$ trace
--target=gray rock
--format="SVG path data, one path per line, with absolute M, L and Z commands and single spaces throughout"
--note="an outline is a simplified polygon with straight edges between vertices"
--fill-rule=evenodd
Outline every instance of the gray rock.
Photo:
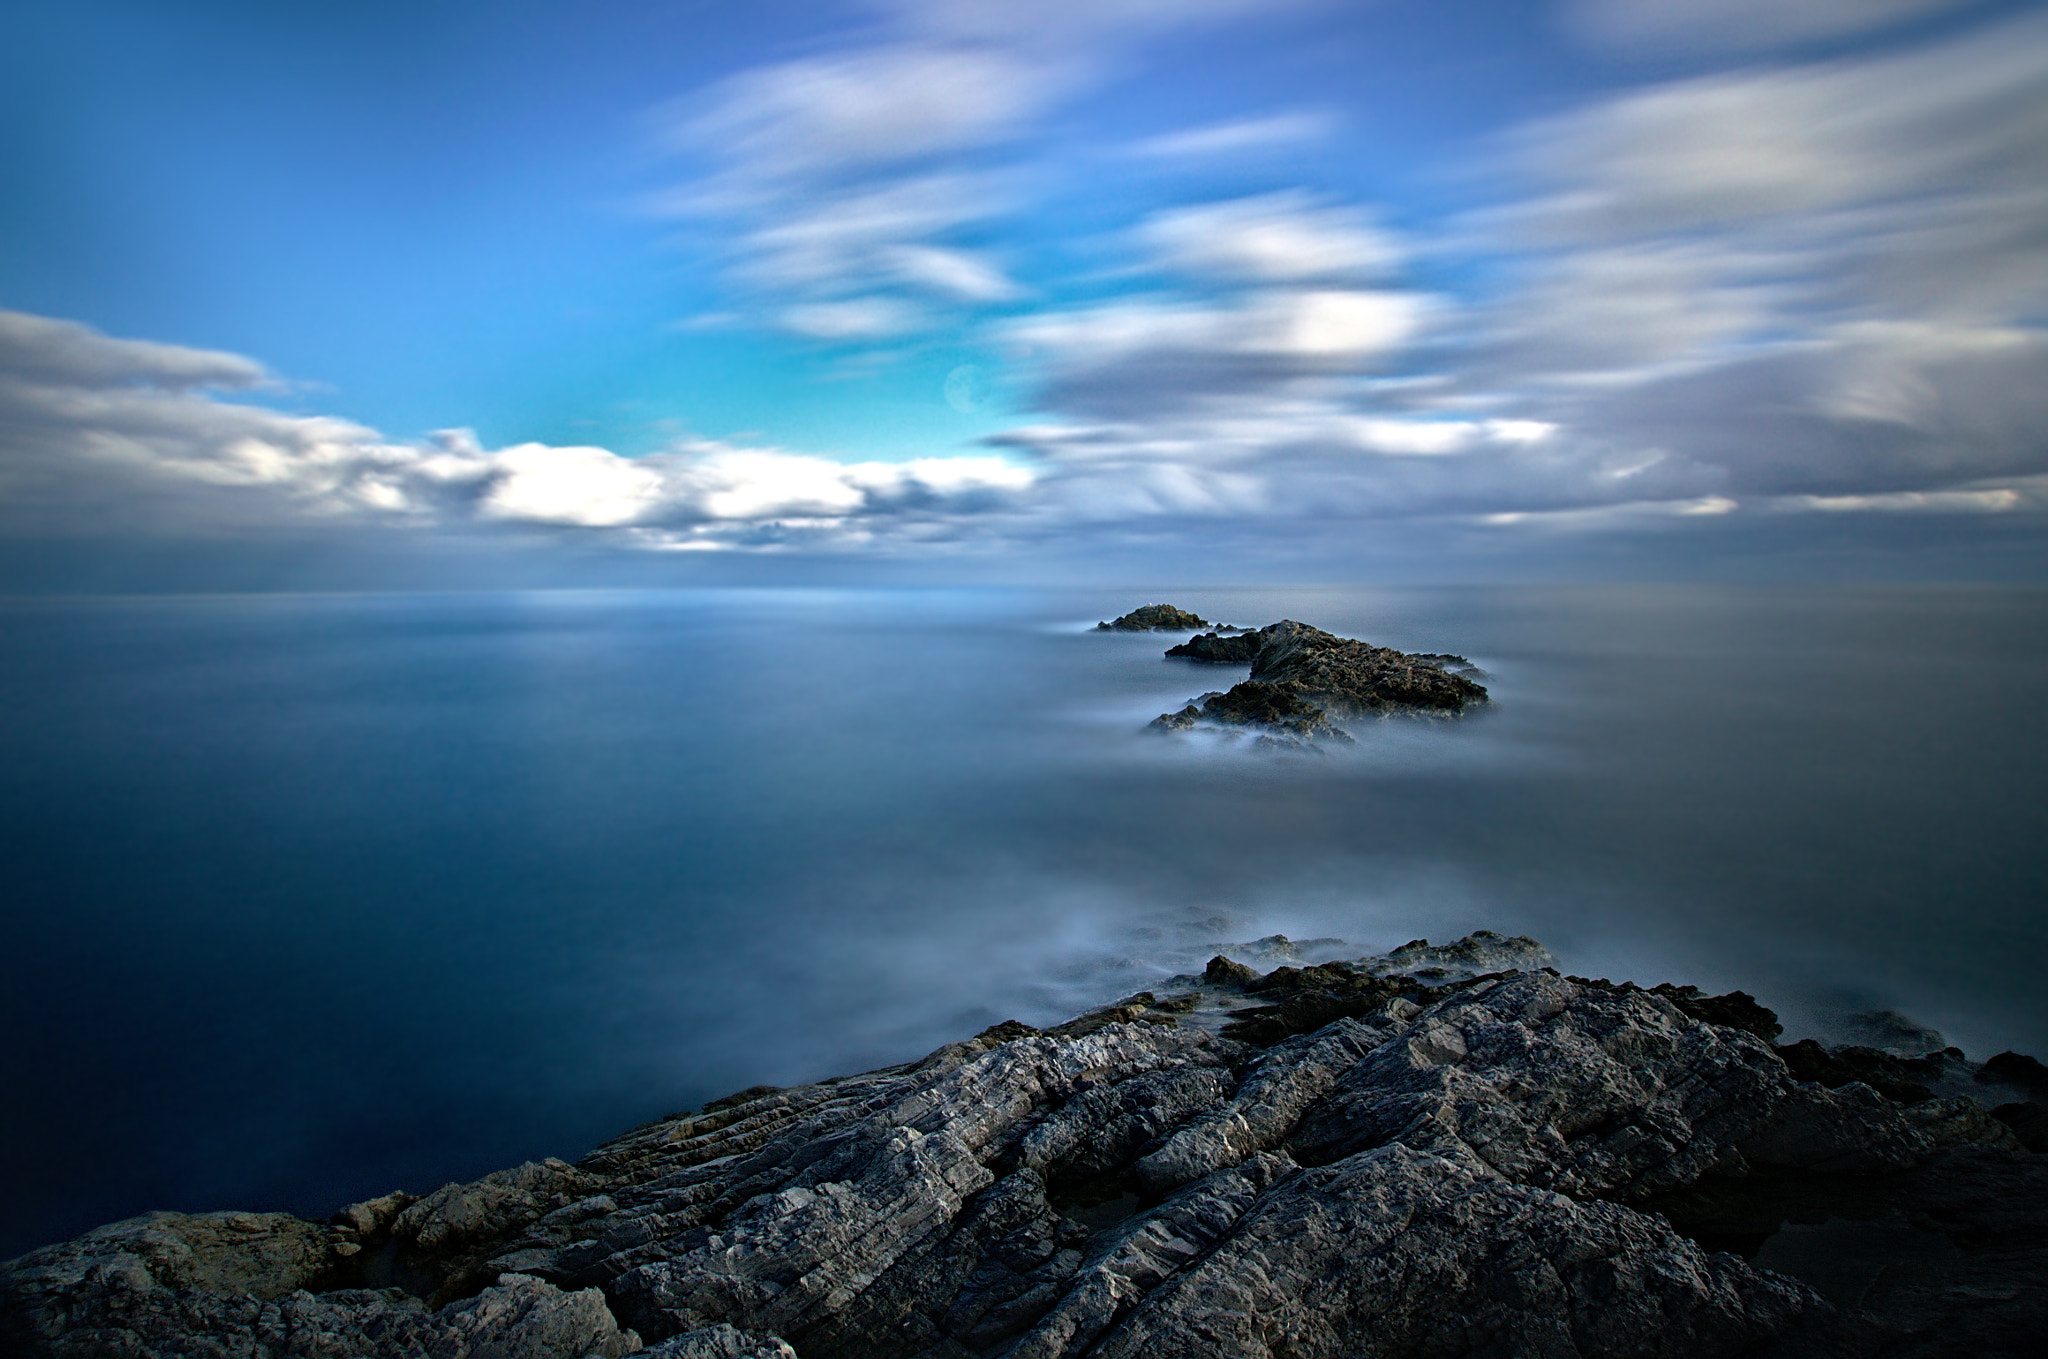
M 1783 1053 L 1830 1071 L 1852 1059 L 1772 1047 L 1755 1002 L 1559 977 L 1538 943 L 1483 933 L 1443 946 L 1416 941 L 1380 958 L 1311 963 L 1341 941 L 1258 940 L 1257 956 L 1290 962 L 1263 976 L 1221 960 L 1200 983 L 1233 1004 L 1282 996 L 1288 1017 L 1355 1002 L 1336 1020 L 1252 1048 L 1195 1025 L 1202 997 L 1136 994 L 1047 1032 L 1007 1023 L 903 1066 L 786 1090 L 758 1088 L 631 1131 L 577 1164 L 535 1162 L 416 1198 L 399 1194 L 350 1206 L 325 1226 L 264 1214 L 150 1214 L 0 1266 L 0 1349 L 45 1357 L 408 1355 L 423 1359 L 614 1359 L 648 1341 L 676 1359 L 1032 1359 L 1159 1356 L 1913 1354 L 1931 1318 L 1992 1345 L 2048 1314 L 2048 1252 L 2039 1248 L 2048 1159 L 2021 1151 L 2013 1125 L 1964 1098 L 1895 1100 L 1860 1080 L 1800 1080 Z M 1858 1198 L 1955 1244 L 1925 1260 L 1878 1260 L 1862 1310 L 1840 1311 L 1807 1287 L 1681 1236 L 1671 1221 L 1778 1224 L 1789 1185 L 1804 1207 Z M 1964 1257 L 1980 1248 L 2000 1296 L 1973 1296 Z
M 796 1359 L 796 1352 L 778 1337 L 751 1335 L 724 1324 L 679 1334 L 640 1352 L 647 1356 L 659 1356 L 663 1359 Z

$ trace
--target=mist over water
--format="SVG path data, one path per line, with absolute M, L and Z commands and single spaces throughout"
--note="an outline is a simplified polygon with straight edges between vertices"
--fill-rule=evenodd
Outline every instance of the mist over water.
M 1850 1012 L 1896 1007 L 1972 1052 L 2048 1049 L 2043 913 L 2048 590 L 1987 587 L 1800 589 L 1592 587 L 1442 590 L 728 591 L 210 598 L 0 603 L 0 815 L 10 904 L 0 967 L 9 1156 L 36 1171 L 3 1207 L 0 1256 L 145 1209 L 284 1208 L 313 1215 L 395 1187 L 419 1191 L 533 1156 L 574 1156 L 632 1124 L 757 1082 L 788 1083 L 903 1060 L 1007 1017 L 1043 1023 L 1197 965 L 1214 944 L 1272 934 L 1343 937 L 1361 953 L 1483 927 L 1536 935 L 1574 972 L 1752 990 L 1799 1034 L 1836 1035 Z M 1495 705 L 1462 721 L 1350 724 L 1359 743 L 1317 758 L 1145 735 L 1147 720 L 1242 673 L 1160 657 L 1175 637 L 1094 634 L 1092 623 L 1150 601 L 1250 626 L 1290 617 L 1401 649 L 1462 652 L 1486 670 Z

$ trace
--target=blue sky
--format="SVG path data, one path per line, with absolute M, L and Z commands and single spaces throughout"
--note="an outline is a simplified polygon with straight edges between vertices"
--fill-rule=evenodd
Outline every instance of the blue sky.
M 1939 573 L 1989 543 L 2002 571 L 2036 575 L 2048 479 L 2048 18 L 2035 6 L 1956 0 L 1563 0 L 1559 3 L 879 0 L 872 3 L 146 4 L 25 0 L 0 23 L 0 529 L 4 572 L 33 583 L 37 563 L 118 558 L 141 543 L 204 543 L 209 562 L 311 541 L 334 553 L 558 557 L 892 559 L 941 575 L 960 563 L 1210 563 L 1253 574 L 1457 557 L 1504 571 L 1551 556 L 1633 574 L 1670 559 L 1782 557 L 1819 543 L 1890 574 Z

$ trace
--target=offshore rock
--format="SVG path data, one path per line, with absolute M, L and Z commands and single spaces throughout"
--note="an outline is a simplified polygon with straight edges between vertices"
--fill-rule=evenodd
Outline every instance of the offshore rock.
M 642 1352 L 682 1359 L 1165 1359 L 1169 1356 L 1873 1356 L 2029 1352 L 2048 1310 L 2048 1158 L 2024 1152 L 2010 1124 L 1965 1098 L 1894 1099 L 1861 1078 L 1873 1059 L 1854 1053 L 1808 1080 L 1772 1044 L 1777 1020 L 1750 998 L 1564 978 L 1537 942 L 1482 932 L 1445 945 L 1414 941 L 1382 957 L 1313 964 L 1287 939 L 1258 940 L 1260 957 L 1297 959 L 1264 974 L 1221 955 L 1176 994 L 1140 992 L 1049 1031 L 1009 1022 L 904 1066 L 791 1089 L 756 1088 L 631 1131 L 576 1163 L 536 1162 L 418 1198 L 389 1194 L 315 1225 L 277 1214 L 151 1214 L 0 1266 L 0 1351 L 35 1356 L 405 1355 L 428 1359 L 572 1359 Z M 1883 1219 L 1825 1247 L 1827 1293 L 1717 1248 L 1730 1240 L 1765 1261 L 1795 1222 L 1834 1222 L 1867 1211 Z
M 1204 620 L 1198 615 L 1167 604 L 1153 604 L 1140 607 L 1110 622 L 1099 622 L 1096 630 L 1137 631 L 1192 631 L 1203 628 L 1228 627 Z
M 1470 669 L 1462 657 L 1439 654 L 1414 655 L 1337 636 L 1289 619 L 1252 632 L 1229 636 L 1211 631 L 1167 650 L 1166 655 L 1212 663 L 1251 664 L 1249 680 L 1223 692 L 1207 694 L 1175 713 L 1162 715 L 1151 726 L 1168 732 L 1203 725 L 1264 728 L 1296 744 L 1321 739 L 1350 740 L 1334 718 L 1376 718 L 1399 714 L 1455 716 L 1470 705 L 1488 702 L 1487 690 L 1458 669 Z

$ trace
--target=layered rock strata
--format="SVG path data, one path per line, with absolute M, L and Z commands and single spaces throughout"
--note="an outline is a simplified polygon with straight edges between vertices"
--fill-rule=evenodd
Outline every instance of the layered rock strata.
M 1445 654 L 1410 654 L 1334 635 L 1290 619 L 1251 632 L 1202 634 L 1167 650 L 1166 655 L 1215 664 L 1250 664 L 1250 678 L 1226 691 L 1208 693 L 1152 723 L 1155 729 L 1174 731 L 1206 725 L 1227 728 L 1254 728 L 1282 744 L 1351 739 L 1335 720 L 1410 714 L 1451 717 L 1488 700 L 1487 690 L 1473 679 L 1479 672 L 1462 657 Z
M 905 1066 L 788 1090 L 757 1089 L 629 1132 L 577 1163 L 541 1162 L 421 1197 L 387 1195 L 316 1225 L 275 1214 L 150 1215 L 21 1257 L 0 1274 L 6 1352 L 56 1356 L 376 1354 L 560 1359 L 625 1354 L 883 1359 L 1222 1356 L 1610 1355 L 1614 1356 L 1935 1355 L 1963 1334 L 1976 1355 L 2028 1352 L 2048 1302 L 2048 1163 L 1970 1098 L 1872 1086 L 1848 1065 L 1804 1073 L 1775 1046 L 1776 1019 L 1748 998 L 1562 977 L 1534 941 L 1481 934 L 1440 948 L 1418 941 L 1384 957 L 1259 973 L 1230 960 L 1045 1032 L 1007 1023 Z M 1870 1202 L 1946 1250 L 1907 1256 L 1856 1295 L 1836 1298 L 1701 1242 L 1781 1215 L 1791 1185 L 1809 1215 Z

